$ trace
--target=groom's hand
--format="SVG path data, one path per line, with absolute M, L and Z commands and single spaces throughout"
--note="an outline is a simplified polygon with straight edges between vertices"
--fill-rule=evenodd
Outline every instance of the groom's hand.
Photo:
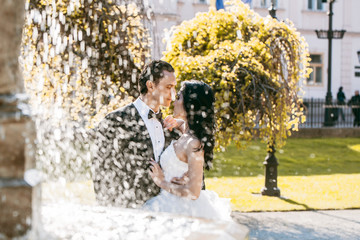
M 182 177 L 175 177 L 171 179 L 171 183 L 179 185 L 183 185 L 187 184 L 189 180 L 188 173 L 187 171 Z
M 164 174 L 159 164 L 152 159 L 150 161 L 150 166 L 149 173 L 151 177 L 155 183 L 155 184 L 161 188 L 165 177 L 164 178 Z
M 169 130 L 171 131 L 175 128 L 179 128 L 184 122 L 184 121 L 180 119 L 175 119 L 172 115 L 171 117 L 170 115 L 165 118 L 163 124 L 164 122 L 164 127 Z

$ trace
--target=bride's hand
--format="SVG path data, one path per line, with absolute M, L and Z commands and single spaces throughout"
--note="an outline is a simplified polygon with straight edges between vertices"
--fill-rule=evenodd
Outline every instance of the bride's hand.
M 165 118 L 163 124 L 164 122 L 164 127 L 169 130 L 171 131 L 175 128 L 179 128 L 184 122 L 184 120 L 174 118 L 174 117 L 169 115 Z
M 158 163 L 156 162 L 152 159 L 151 161 L 150 159 L 150 164 L 151 164 L 149 173 L 153 180 L 155 184 L 161 188 L 162 184 L 164 181 L 164 175 L 162 170 Z

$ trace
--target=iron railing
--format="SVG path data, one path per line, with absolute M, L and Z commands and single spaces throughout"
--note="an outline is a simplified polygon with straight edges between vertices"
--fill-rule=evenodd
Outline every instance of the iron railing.
M 354 117 L 352 112 L 352 108 L 359 107 L 359 106 L 338 105 L 335 99 L 330 106 L 325 104 L 325 99 L 318 99 L 312 98 L 310 99 L 304 99 L 303 101 L 306 118 L 306 122 L 299 125 L 299 128 L 319 128 L 324 127 L 325 115 L 325 108 L 330 108 L 330 114 L 333 124 L 334 125 L 330 127 L 339 128 L 349 128 L 353 127 Z

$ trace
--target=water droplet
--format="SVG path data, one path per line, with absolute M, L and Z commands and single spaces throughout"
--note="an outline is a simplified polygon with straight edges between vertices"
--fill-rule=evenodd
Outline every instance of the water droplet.
M 242 38 L 242 35 L 240 30 L 237 30 L 236 35 L 237 33 L 237 38 L 240 39 Z
M 67 65 L 64 65 L 64 72 L 67 76 L 68 75 L 70 74 L 70 69 L 69 65 L 65 64 Z M 64 90 L 64 92 L 65 92 L 65 91 Z
M 83 34 L 81 30 L 80 31 L 79 29 L 78 34 L 79 41 L 82 41 L 83 37 Z
M 92 49 L 90 47 L 86 47 L 86 52 L 89 58 L 90 57 L 92 56 Z
M 85 42 L 83 41 L 81 41 L 80 45 L 80 49 L 83 53 L 85 50 Z

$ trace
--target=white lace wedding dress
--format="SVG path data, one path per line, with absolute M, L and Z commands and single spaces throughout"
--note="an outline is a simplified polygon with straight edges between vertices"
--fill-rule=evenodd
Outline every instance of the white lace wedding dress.
M 164 190 L 161 190 L 160 194 L 146 202 L 143 206 L 144 210 L 159 212 L 167 212 L 196 217 L 200 217 L 204 218 L 229 221 L 231 220 L 230 214 L 231 212 L 230 199 L 222 198 L 219 197 L 216 192 L 207 190 L 202 190 L 198 199 L 194 200 L 176 196 Z M 165 180 L 169 181 L 174 177 L 181 177 L 184 173 L 188 171 L 188 164 L 179 160 L 176 155 L 173 144 L 173 142 L 165 149 L 160 158 L 160 163 L 164 172 Z

